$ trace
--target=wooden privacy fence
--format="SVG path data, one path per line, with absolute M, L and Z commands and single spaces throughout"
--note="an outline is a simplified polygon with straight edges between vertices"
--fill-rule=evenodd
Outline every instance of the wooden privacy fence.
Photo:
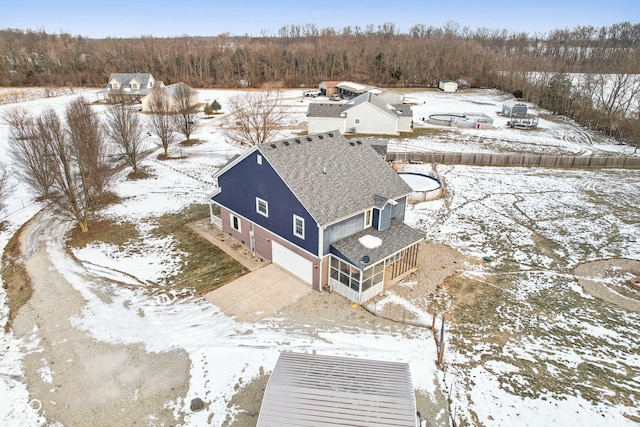
M 640 168 L 640 157 L 630 156 L 585 156 L 518 154 L 456 153 L 403 152 L 402 152 L 387 152 L 386 161 L 395 161 L 423 163 L 456 164 L 487 166 L 541 167 L 554 168 Z

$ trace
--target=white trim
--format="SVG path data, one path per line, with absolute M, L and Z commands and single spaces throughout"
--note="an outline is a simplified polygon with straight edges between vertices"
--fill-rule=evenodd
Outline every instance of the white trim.
M 369 209 L 364 212 L 364 227 L 365 229 L 372 226 L 373 216 L 373 208 Z M 369 215 L 368 222 L 367 219 L 367 215 Z
M 297 215 L 293 214 L 293 235 L 300 238 L 304 240 L 305 238 L 305 223 L 304 218 L 301 217 Z M 302 232 L 300 233 L 297 232 L 297 223 L 298 219 L 301 223 Z
M 239 232 L 241 232 L 241 218 L 229 212 L 230 224 L 231 228 Z M 237 221 L 238 227 L 237 229 L 234 225 L 234 219 L 238 220 Z
M 262 165 L 262 162 L 263 158 L 261 154 L 258 154 L 256 157 L 257 163 L 258 165 Z
M 253 152 L 258 151 L 258 147 L 257 146 L 253 146 L 252 148 L 240 155 L 235 159 L 227 164 L 222 168 L 219 170 L 214 174 L 214 178 L 216 178 L 222 175 L 237 164 L 252 154 Z
M 268 202 L 258 197 L 256 197 L 256 212 L 263 216 L 264 216 L 268 218 L 269 216 L 269 211 Z M 264 203 L 265 209 L 265 211 L 260 210 L 260 202 Z

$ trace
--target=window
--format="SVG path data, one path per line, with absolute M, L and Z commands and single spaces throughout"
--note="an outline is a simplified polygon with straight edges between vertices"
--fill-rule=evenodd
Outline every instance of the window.
M 256 211 L 262 215 L 266 217 L 268 217 L 268 202 L 259 198 L 256 197 Z
M 305 235 L 304 226 L 304 218 L 302 218 L 296 215 L 293 215 L 293 234 L 298 237 L 302 239 L 304 239 Z
M 360 124 L 360 120 L 361 119 L 357 118 L 355 120 L 354 118 L 354 123 L 356 124 Z
M 258 154 L 257 157 L 257 163 L 258 165 L 262 165 L 262 156 Z
M 365 211 L 364 216 L 364 228 L 368 228 L 369 227 L 372 225 L 372 209 L 368 209 L 370 210 Z
M 240 219 L 236 216 L 232 214 L 230 214 L 230 224 L 233 229 L 239 232 L 241 231 L 241 224 Z
M 361 278 L 361 271 L 355 267 L 348 264 L 334 257 L 331 258 L 330 277 L 336 282 L 338 282 L 346 287 L 350 288 L 356 292 L 360 292 L 361 288 L 360 282 Z M 383 280 L 383 276 L 379 276 L 379 280 Z

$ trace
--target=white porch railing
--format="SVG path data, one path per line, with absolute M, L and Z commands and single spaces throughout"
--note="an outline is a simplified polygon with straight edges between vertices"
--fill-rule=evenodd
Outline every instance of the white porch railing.
M 222 222 L 221 218 L 213 215 L 211 215 L 211 224 L 220 229 L 222 229 Z
M 360 294 L 356 291 L 340 282 L 332 278 L 329 278 L 329 282 L 334 291 L 339 294 L 350 300 L 359 304 L 362 304 L 377 295 L 383 291 L 384 286 L 384 282 L 380 282 L 374 285 L 365 291 Z

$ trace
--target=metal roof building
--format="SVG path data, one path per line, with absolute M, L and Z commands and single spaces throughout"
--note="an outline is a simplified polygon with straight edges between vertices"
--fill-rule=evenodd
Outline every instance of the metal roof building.
M 279 358 L 266 388 L 258 420 L 257 427 L 326 427 L 330 426 L 369 427 L 416 427 L 418 423 L 414 393 L 408 363 L 377 361 L 352 358 L 288 352 L 282 352 Z

